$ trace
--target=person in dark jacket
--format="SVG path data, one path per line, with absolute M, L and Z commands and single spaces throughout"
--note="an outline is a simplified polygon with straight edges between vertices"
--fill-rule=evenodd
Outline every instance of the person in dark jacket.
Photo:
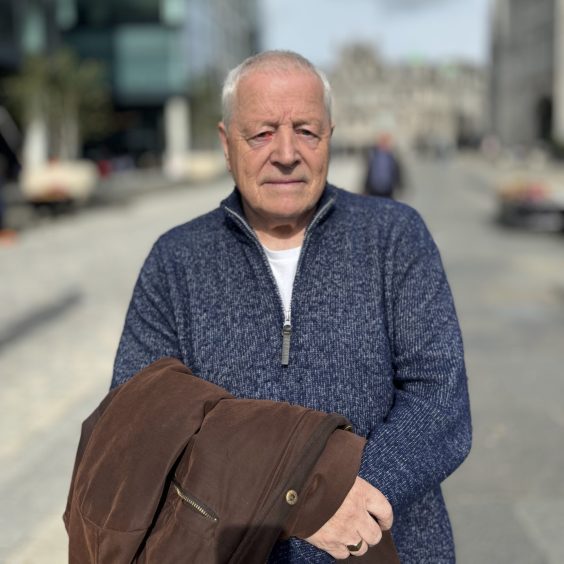
M 437 247 L 418 213 L 407 206 L 386 198 L 367 198 L 338 189 L 327 182 L 330 140 L 333 129 L 330 87 L 324 75 L 307 60 L 293 52 L 265 52 L 246 60 L 228 75 L 223 89 L 223 119 L 218 129 L 228 167 L 236 183 L 234 191 L 216 210 L 165 233 L 155 244 L 145 262 L 134 289 L 116 359 L 112 387 L 119 386 L 144 367 L 165 356 L 179 359 L 201 378 L 222 387 L 238 398 L 282 401 L 327 413 L 336 412 L 346 417 L 365 440 L 359 474 L 339 508 L 314 534 L 279 540 L 269 556 L 270 563 L 322 563 L 367 554 L 393 515 L 392 534 L 402 563 L 454 563 L 454 543 L 440 483 L 458 467 L 469 452 L 471 437 L 470 413 L 462 341 L 453 301 Z
M 399 158 L 392 147 L 392 140 L 391 135 L 384 133 L 379 136 L 376 143 L 370 148 L 368 152 L 364 190 L 366 195 L 390 198 L 396 198 L 404 187 L 403 171 Z

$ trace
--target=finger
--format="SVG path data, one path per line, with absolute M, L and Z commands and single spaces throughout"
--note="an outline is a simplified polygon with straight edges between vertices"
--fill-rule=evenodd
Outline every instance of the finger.
M 351 556 L 362 556 L 367 552 L 368 548 L 368 546 L 364 539 L 363 539 L 362 543 L 358 550 L 351 550 L 348 546 L 347 548 Z
M 338 548 L 336 548 L 330 551 L 327 551 L 329 555 L 336 559 L 337 560 L 344 560 L 348 558 L 351 554 L 347 548 L 343 545 L 342 545 Z
M 366 507 L 369 512 L 376 519 L 381 530 L 387 530 L 391 529 L 393 522 L 393 512 L 390 504 L 383 494 L 375 489 L 367 499 Z
M 337 560 L 342 560 L 347 559 L 350 555 L 350 553 L 343 541 L 328 538 L 324 535 L 315 534 L 305 540 L 311 544 L 322 550 Z M 340 538 L 350 538 L 352 535 L 354 539 L 357 535 L 357 534 L 349 532 L 349 534 Z
M 366 518 L 361 521 L 357 526 L 357 530 L 360 535 L 368 545 L 373 546 L 379 543 L 382 537 L 382 531 L 380 527 L 374 518 L 370 514 L 366 513 Z

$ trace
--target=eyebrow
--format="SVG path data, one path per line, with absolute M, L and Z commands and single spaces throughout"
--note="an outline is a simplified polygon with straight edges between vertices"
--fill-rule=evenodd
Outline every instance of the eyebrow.
M 293 122 L 295 126 L 310 125 L 315 125 L 321 127 L 323 122 L 321 120 L 314 118 L 310 119 L 301 119 L 294 122 Z
M 250 123 L 241 128 L 242 131 L 250 131 L 250 130 L 262 127 L 271 127 L 275 128 L 279 126 L 279 121 L 266 119 L 264 120 L 257 120 Z M 293 127 L 298 127 L 306 125 L 322 127 L 323 121 L 316 118 L 306 119 L 308 118 L 300 118 L 292 122 Z

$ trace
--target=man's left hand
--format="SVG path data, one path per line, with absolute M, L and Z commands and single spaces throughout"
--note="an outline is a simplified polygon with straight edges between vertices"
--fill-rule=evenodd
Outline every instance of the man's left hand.
M 336 513 L 314 534 L 304 540 L 326 552 L 337 559 L 347 559 L 350 555 L 361 556 L 367 552 L 369 546 L 373 546 L 381 540 L 383 530 L 391 529 L 393 518 L 392 507 L 383 494 L 362 478 L 357 477 L 354 484 Z M 350 547 L 358 545 L 362 541 L 357 551 L 346 547 Z

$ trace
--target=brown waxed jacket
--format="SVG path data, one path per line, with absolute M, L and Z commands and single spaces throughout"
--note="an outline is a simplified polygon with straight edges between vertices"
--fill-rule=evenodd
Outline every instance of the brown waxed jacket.
M 84 422 L 64 518 L 69 537 L 69 563 L 172 563 L 189 562 L 207 564 L 239 563 L 249 564 L 265 562 L 275 542 L 282 537 L 311 535 L 333 515 L 351 487 L 358 472 L 364 439 L 343 430 L 349 424 L 345 418 L 279 402 L 237 399 L 224 390 L 194 376 L 179 360 L 167 358 L 154 363 L 108 395 L 93 414 Z M 357 561 L 380 563 L 399 562 L 389 533 L 385 533 L 383 540 Z

